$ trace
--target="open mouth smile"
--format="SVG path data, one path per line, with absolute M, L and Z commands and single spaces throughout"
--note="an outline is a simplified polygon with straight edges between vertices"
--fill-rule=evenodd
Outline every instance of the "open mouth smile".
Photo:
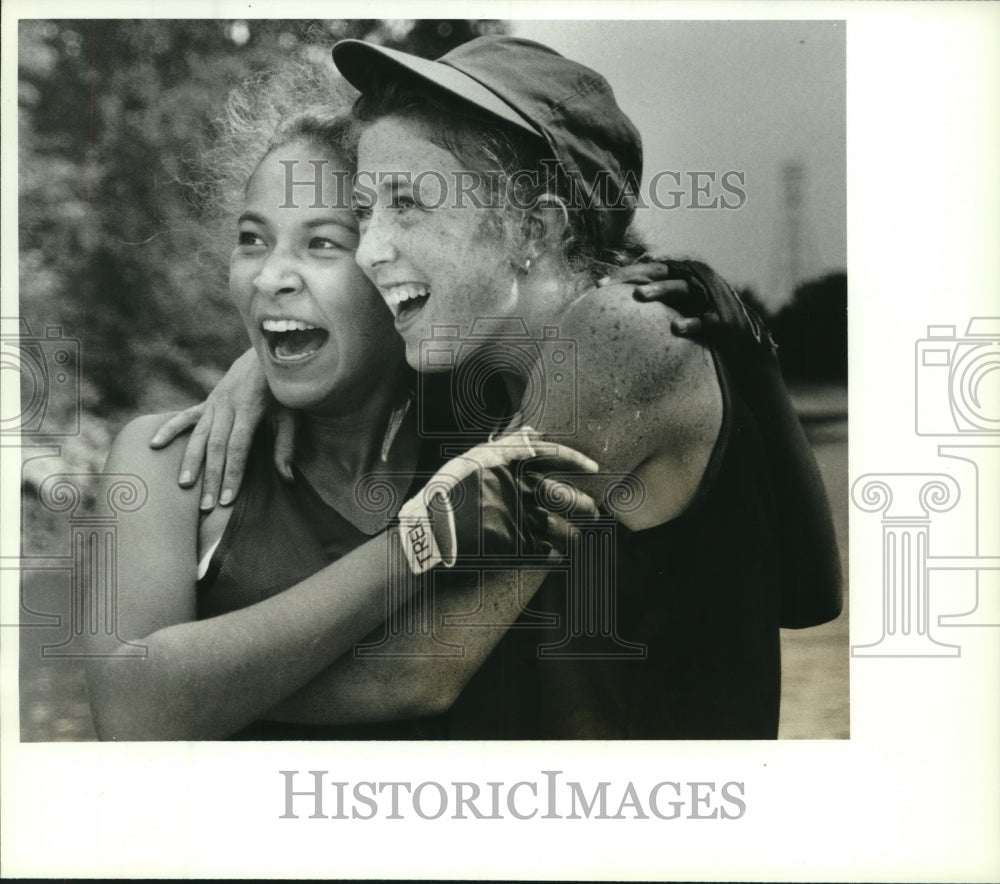
M 276 362 L 283 363 L 300 362 L 312 356 L 321 349 L 329 337 L 327 330 L 298 319 L 264 319 L 261 324 L 262 329 L 269 353 Z
M 396 285 L 380 287 L 381 292 L 398 325 L 406 324 L 418 314 L 426 304 L 430 296 L 430 287 L 420 283 L 406 283 Z

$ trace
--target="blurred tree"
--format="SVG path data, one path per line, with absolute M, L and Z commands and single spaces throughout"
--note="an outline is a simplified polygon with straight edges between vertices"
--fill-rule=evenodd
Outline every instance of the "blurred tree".
M 227 298 L 224 273 L 205 247 L 205 232 L 187 182 L 230 88 L 247 76 L 293 57 L 331 65 L 329 48 L 340 38 L 359 38 L 433 57 L 482 33 L 503 31 L 501 22 L 457 20 L 372 20 L 339 21 L 21 20 L 19 26 L 20 309 L 35 336 L 56 324 L 82 344 L 84 414 L 116 425 L 138 411 L 164 410 L 200 398 L 247 341 Z M 69 409 L 73 403 L 52 402 L 51 407 Z

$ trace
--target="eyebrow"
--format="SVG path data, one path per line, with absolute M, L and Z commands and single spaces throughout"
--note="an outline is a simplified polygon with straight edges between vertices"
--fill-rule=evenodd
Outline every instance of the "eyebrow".
M 245 222 L 252 222 L 263 226 L 267 223 L 264 218 L 255 212 L 249 211 L 245 211 L 238 217 L 238 223 L 241 224 Z
M 355 229 L 350 223 L 346 223 L 340 219 L 330 216 L 317 218 L 305 222 L 304 226 L 310 229 L 331 224 L 342 227 L 351 231 Z M 353 214 L 349 217 L 353 222 Z
M 304 222 L 304 226 L 309 229 L 332 224 L 353 232 L 355 229 L 351 224 L 333 216 L 323 216 L 310 219 Z M 238 217 L 238 223 L 250 222 L 263 226 L 267 226 L 267 221 L 264 217 L 257 213 L 252 211 L 245 211 Z

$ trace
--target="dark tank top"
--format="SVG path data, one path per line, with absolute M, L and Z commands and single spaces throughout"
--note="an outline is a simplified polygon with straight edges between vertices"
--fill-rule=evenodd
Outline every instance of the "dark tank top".
M 198 582 L 197 615 L 199 620 L 237 610 L 271 597 L 299 583 L 373 537 L 361 531 L 326 502 L 298 469 L 294 470 L 295 482 L 286 484 L 272 467 L 272 438 L 266 425 L 255 435 L 242 485 L 231 515 L 204 577 Z M 430 739 L 441 737 L 440 722 L 430 718 L 381 723 L 337 726 L 256 721 L 230 738 L 240 740 Z M 410 497 L 441 465 L 439 442 L 425 442 L 421 445 L 414 482 L 405 497 Z
M 613 555 L 581 556 L 583 579 L 566 572 L 550 574 L 516 624 L 462 692 L 448 714 L 449 739 L 774 739 L 777 735 L 780 689 L 779 619 L 781 602 L 775 509 L 759 430 L 749 409 L 732 388 L 716 358 L 725 409 L 720 434 L 696 498 L 680 517 L 649 529 L 633 532 L 614 522 L 590 531 L 592 546 L 613 550 Z M 578 603 L 568 602 L 572 585 Z

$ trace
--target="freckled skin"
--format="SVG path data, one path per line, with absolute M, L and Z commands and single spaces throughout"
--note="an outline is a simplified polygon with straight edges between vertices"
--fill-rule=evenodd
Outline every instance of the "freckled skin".
M 594 458 L 607 473 L 632 473 L 645 487 L 647 503 L 633 512 L 617 514 L 624 525 L 638 530 L 676 517 L 694 497 L 722 423 L 721 395 L 711 358 L 701 346 L 673 336 L 669 325 L 673 314 L 661 304 L 636 302 L 627 286 L 607 287 L 578 296 L 574 286 L 562 277 L 554 246 L 542 244 L 529 273 L 518 276 L 516 269 L 523 259 L 510 255 L 495 232 L 491 236 L 467 207 L 431 209 L 418 207 L 390 208 L 392 194 L 383 188 L 376 206 L 362 220 L 358 262 L 377 286 L 403 282 L 426 284 L 431 294 L 422 310 L 395 324 L 406 344 L 407 362 L 422 371 L 421 344 L 433 336 L 435 325 L 456 325 L 465 348 L 452 347 L 457 358 L 470 352 L 468 332 L 477 317 L 519 317 L 538 338 L 543 327 L 557 326 L 560 338 L 576 341 L 576 383 L 547 385 L 545 414 L 577 415 L 577 433 L 556 439 Z M 410 118 L 387 117 L 366 128 L 359 145 L 359 169 L 370 173 L 406 171 L 414 178 L 423 169 L 442 170 L 445 176 L 459 168 L 456 157 L 433 142 L 426 124 Z M 602 501 L 607 480 L 580 480 L 580 487 Z M 545 417 L 536 429 L 547 432 Z
M 444 325 L 459 327 L 459 339 L 468 341 L 473 322 L 480 317 L 511 315 L 511 288 L 516 275 L 516 263 L 499 241 L 487 217 L 498 209 L 473 208 L 452 194 L 438 207 L 439 196 L 424 194 L 416 184 L 427 169 L 447 170 L 457 162 L 452 154 L 429 141 L 427 127 L 418 121 L 389 118 L 377 121 L 365 130 L 359 142 L 359 175 L 370 175 L 377 193 L 375 204 L 360 219 L 361 238 L 356 261 L 377 286 L 405 282 L 425 284 L 432 293 L 416 321 L 397 329 L 405 342 L 407 362 L 419 370 L 434 370 L 433 366 L 421 364 L 421 344 L 434 338 L 442 349 L 450 346 L 451 340 L 439 338 L 434 329 Z M 400 173 L 398 178 L 378 177 L 379 172 Z
M 630 287 L 618 286 L 595 290 L 577 301 L 561 322 L 562 336 L 576 340 L 578 357 L 577 403 L 582 431 L 566 442 L 598 460 L 603 470 L 633 472 L 645 487 L 647 502 L 639 511 L 620 517 L 628 527 L 639 530 L 676 517 L 693 498 L 708 462 L 722 421 L 721 393 L 710 352 L 700 345 L 674 336 L 670 329 L 670 313 L 661 305 L 633 301 Z M 585 479 L 579 483 L 590 493 L 602 494 L 600 485 Z M 623 332 L 617 338 L 608 331 L 614 327 Z

